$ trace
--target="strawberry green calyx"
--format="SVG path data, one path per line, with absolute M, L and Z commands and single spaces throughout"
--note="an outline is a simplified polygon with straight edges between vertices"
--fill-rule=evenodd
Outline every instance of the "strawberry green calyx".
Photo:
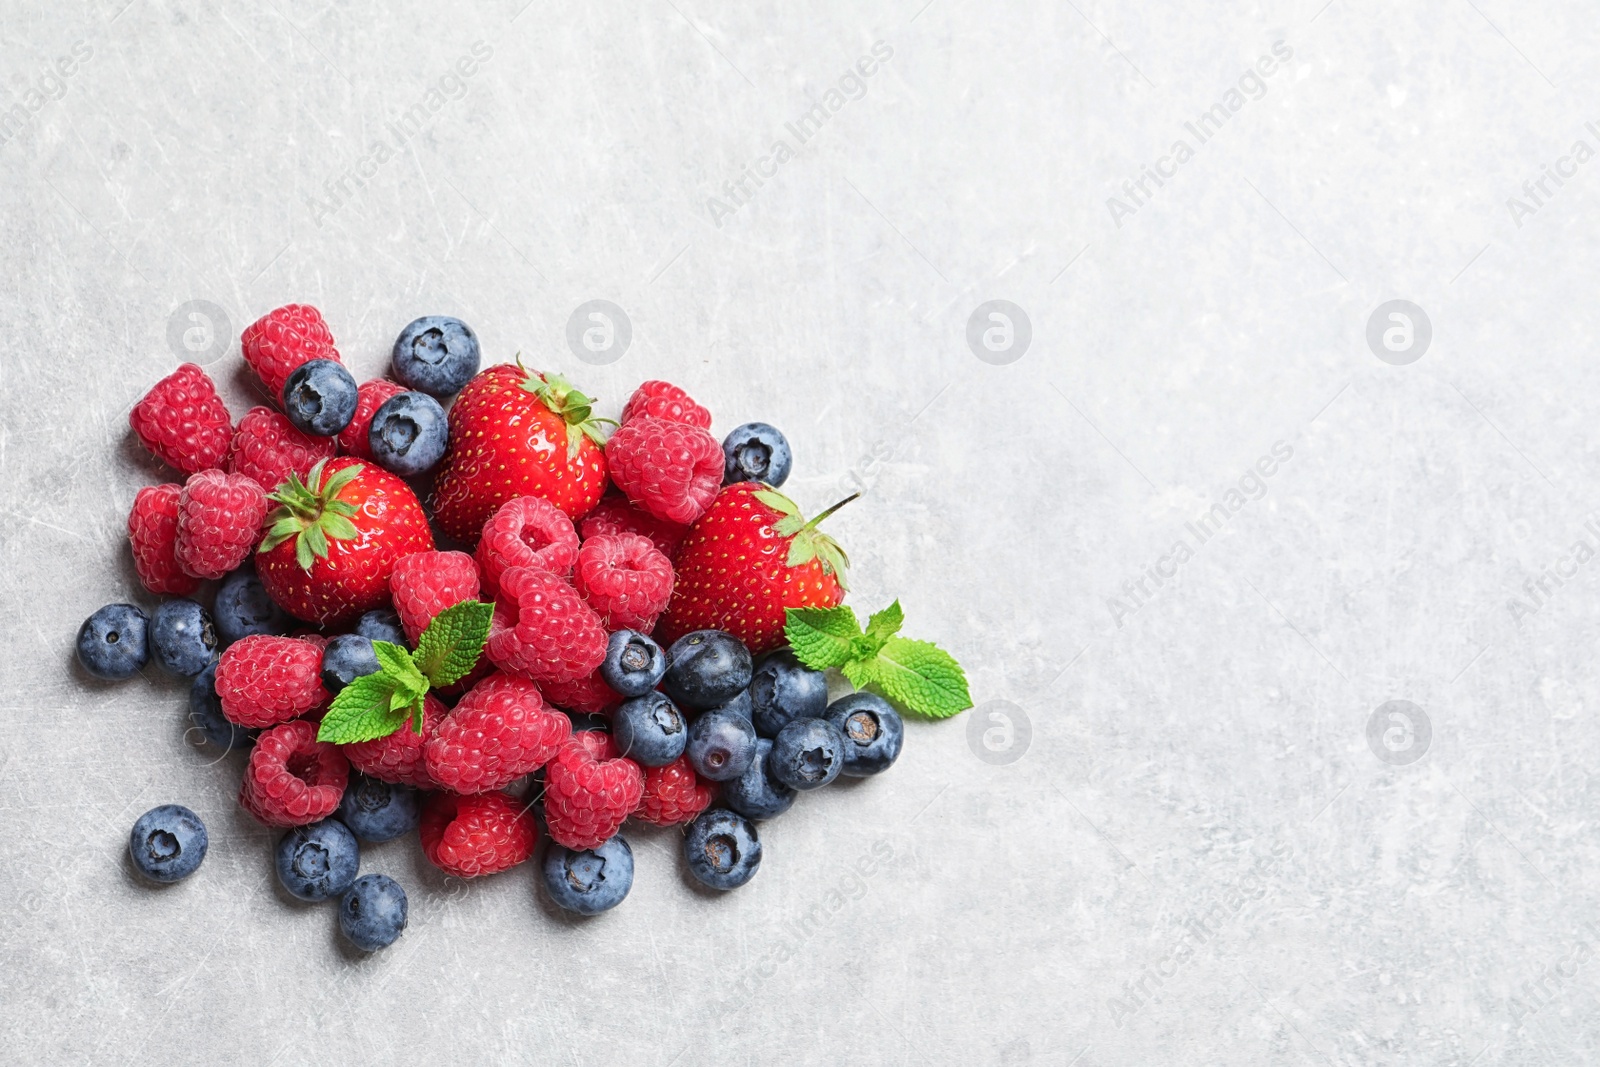
M 785 495 L 769 487 L 753 493 L 756 499 L 780 513 L 782 517 L 774 525 L 775 532 L 781 536 L 792 538 L 786 562 L 789 567 L 799 566 L 818 558 L 824 572 L 833 575 L 842 589 L 847 589 L 846 574 L 849 564 L 848 557 L 840 545 L 829 535 L 818 529 L 820 523 L 844 506 L 861 496 L 858 492 L 834 504 L 807 522 L 797 505 Z
M 322 480 L 327 460 L 321 460 L 311 469 L 304 481 L 294 471 L 268 498 L 279 505 L 268 517 L 267 532 L 257 551 L 263 554 L 294 537 L 296 562 L 308 572 L 317 558 L 326 558 L 329 552 L 329 539 L 353 539 L 360 534 L 350 518 L 357 513 L 354 506 L 338 498 L 343 489 L 360 476 L 363 468 L 359 463 L 344 467 Z
M 591 415 L 594 399 L 581 392 L 560 374 L 529 371 L 518 357 L 517 365 L 526 373 L 521 388 L 537 397 L 552 412 L 563 418 L 568 427 L 568 459 L 576 459 L 582 437 L 588 437 L 596 446 L 603 447 L 607 440 L 601 428 L 602 424 L 617 425 L 616 421 Z

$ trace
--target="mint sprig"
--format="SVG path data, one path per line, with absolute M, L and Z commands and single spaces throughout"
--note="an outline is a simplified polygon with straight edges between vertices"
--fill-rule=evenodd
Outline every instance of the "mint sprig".
M 408 721 L 416 734 L 422 734 L 425 697 L 430 688 L 448 685 L 465 676 L 476 666 L 488 637 L 494 605 L 477 601 L 463 601 L 439 613 L 420 636 L 415 653 L 399 645 L 382 641 L 371 642 L 380 667 L 376 673 L 357 677 L 335 697 L 321 723 L 317 735 L 319 741 L 345 744 L 385 737 L 404 727 Z
M 814 670 L 837 668 L 859 689 L 872 688 L 905 710 L 930 718 L 947 718 L 972 706 L 965 674 L 955 659 L 932 643 L 896 636 L 903 622 L 903 612 L 898 601 L 871 616 L 864 631 L 850 607 L 787 609 L 785 634 L 797 659 Z

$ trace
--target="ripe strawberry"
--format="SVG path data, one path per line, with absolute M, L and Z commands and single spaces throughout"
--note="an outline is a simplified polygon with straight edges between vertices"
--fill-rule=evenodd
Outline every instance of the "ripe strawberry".
M 232 418 L 206 372 L 195 363 L 185 363 L 150 389 L 129 413 L 130 425 L 143 444 L 160 459 L 187 474 L 221 466 L 227 455 L 232 437 Z
M 606 454 L 613 482 L 634 503 L 657 519 L 678 523 L 694 522 L 711 505 L 723 480 L 725 458 L 718 442 L 704 429 L 647 415 L 639 415 L 622 425 L 608 442 Z
M 201 580 L 182 571 L 176 556 L 179 504 L 183 487 L 176 484 L 163 484 L 139 489 L 129 515 L 127 527 L 136 572 L 140 580 L 150 592 L 160 595 L 189 596 L 199 587 Z
M 525 495 L 541 496 L 575 519 L 597 504 L 606 486 L 607 467 L 598 420 L 591 417 L 592 401 L 557 374 L 541 375 L 514 364 L 489 367 L 474 377 L 459 394 L 449 413 L 450 447 L 441 463 L 432 502 L 435 521 L 446 534 L 465 543 L 475 543 L 487 518 L 504 502 Z
M 293 473 L 303 478 L 318 461 L 332 458 L 338 449 L 334 439 L 308 436 L 292 425 L 284 415 L 269 408 L 258 406 L 245 413 L 235 431 L 227 466 L 229 472 L 247 475 L 268 492 L 272 492 Z
M 843 599 L 847 556 L 833 539 L 816 528 L 820 522 L 848 500 L 833 506 L 808 523 L 788 497 L 760 483 L 740 482 L 723 488 L 706 514 L 693 526 L 675 558 L 675 588 L 665 616 L 659 622 L 654 638 L 664 647 L 685 634 L 702 629 L 720 629 L 738 636 L 756 655 L 784 644 L 785 608 L 837 606 Z
M 183 487 L 179 505 L 176 557 L 185 572 L 203 579 L 219 579 L 238 567 L 248 557 L 260 534 L 262 522 L 270 507 L 266 494 L 254 480 L 242 474 L 226 474 L 218 470 L 208 470 L 191 475 Z
M 372 456 L 370 447 L 369 432 L 372 419 L 384 402 L 407 390 L 404 386 L 386 379 L 375 379 L 359 384 L 356 411 L 347 426 L 337 434 L 336 438 L 340 451 L 344 454 L 370 460 Z
M 625 406 L 620 421 L 625 424 L 637 415 L 648 415 L 707 430 L 711 429 L 712 418 L 709 411 L 695 402 L 683 389 L 663 381 L 651 380 L 643 383 L 637 388 Z
M 244 359 L 254 369 L 275 402 L 281 402 L 283 386 L 291 373 L 302 364 L 313 359 L 323 359 L 341 362 L 331 334 L 320 312 L 313 306 L 292 304 L 271 311 L 245 329 L 240 338 Z
M 390 577 L 400 557 L 433 549 L 432 535 L 419 501 L 405 481 L 361 459 L 344 457 L 317 463 L 303 483 L 295 474 L 270 497 L 280 505 L 268 518 L 268 530 L 257 554 L 257 572 L 269 596 L 288 612 L 303 620 L 324 626 L 345 622 L 388 602 Z

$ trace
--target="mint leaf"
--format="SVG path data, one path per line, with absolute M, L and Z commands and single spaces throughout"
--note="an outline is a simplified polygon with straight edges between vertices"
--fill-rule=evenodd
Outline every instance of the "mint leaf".
M 461 602 L 439 613 L 430 623 L 419 639 L 414 657 L 415 667 L 434 686 L 449 685 L 469 673 L 476 665 L 488 636 L 493 615 L 493 605 L 473 600 Z
M 955 659 L 932 643 L 891 636 L 873 663 L 876 676 L 871 681 L 886 697 L 914 713 L 933 718 L 947 718 L 972 706 L 964 673 Z
M 850 660 L 841 666 L 840 670 L 856 689 L 862 689 L 878 684 L 882 675 L 882 663 L 875 654 L 867 658 Z
M 786 608 L 785 635 L 796 657 L 809 668 L 816 670 L 838 667 L 861 656 L 854 645 L 863 635 L 852 608 L 841 605 L 831 608 Z
M 869 654 L 875 655 L 883 648 L 888 639 L 899 631 L 903 623 L 903 612 L 897 599 L 890 606 L 870 616 L 864 635 L 867 641 L 863 647 L 871 648 Z
M 335 697 L 318 729 L 317 740 L 343 744 L 375 739 L 392 733 L 404 723 L 406 711 L 396 711 L 391 706 L 395 690 L 392 681 L 381 673 L 357 677 Z

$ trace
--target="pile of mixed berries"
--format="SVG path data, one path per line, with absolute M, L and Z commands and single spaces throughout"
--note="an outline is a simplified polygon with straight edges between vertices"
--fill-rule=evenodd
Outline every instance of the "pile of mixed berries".
M 626 820 L 683 828 L 687 869 L 707 887 L 732 890 L 753 878 L 763 855 L 755 823 L 786 812 L 799 792 L 888 769 L 902 750 L 902 718 L 884 697 L 865 689 L 829 703 L 827 677 L 785 637 L 796 610 L 842 610 L 845 554 L 778 491 L 792 465 L 785 436 L 764 423 L 743 424 L 718 444 L 708 411 L 671 383 L 642 383 L 614 422 L 595 416 L 592 400 L 564 378 L 505 363 L 480 369 L 479 340 L 463 321 L 433 315 L 408 324 L 393 345 L 392 376 L 356 384 L 317 309 L 295 304 L 272 311 L 242 333 L 243 356 L 275 402 L 233 418 L 203 368 L 187 363 L 154 386 L 130 412 L 131 429 L 152 453 L 186 477 L 139 490 L 126 524 L 137 573 L 147 591 L 165 598 L 151 614 L 129 603 L 107 604 L 82 624 L 77 659 L 98 679 L 127 679 L 153 661 L 169 673 L 193 679 L 188 716 L 209 745 L 247 752 L 238 803 L 265 826 L 288 828 L 276 847 L 276 872 L 286 891 L 305 901 L 337 900 L 342 933 L 369 952 L 392 943 L 406 925 L 407 894 L 391 877 L 360 873 L 360 845 L 417 832 L 423 854 L 443 872 L 468 879 L 529 861 L 544 825 L 543 884 L 557 905 L 587 915 L 613 907 L 630 891 L 634 858 L 619 830 Z M 207 851 L 207 829 L 190 808 L 165 804 L 140 817 L 129 840 L 134 864 L 154 881 L 175 881 L 195 872 Z M 837 638 L 844 672 L 871 670 L 876 615 L 867 636 Z M 200 592 L 215 581 L 208 611 Z

